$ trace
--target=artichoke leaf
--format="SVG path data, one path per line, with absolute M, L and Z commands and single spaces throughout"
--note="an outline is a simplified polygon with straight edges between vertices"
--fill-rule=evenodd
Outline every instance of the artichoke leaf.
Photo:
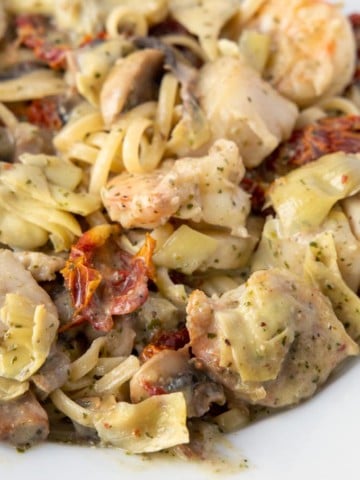
M 24 250 L 33 250 L 40 247 L 46 243 L 48 239 L 48 232 L 42 228 L 27 221 L 13 212 L 8 211 L 1 207 L 0 208 L 0 242 L 6 245 L 11 245 L 12 247 Z
M 342 277 L 337 262 L 337 254 L 333 236 L 330 232 L 324 232 L 316 237 L 310 244 L 306 253 L 304 268 L 305 272 L 310 279 L 329 299 L 337 316 L 344 326 L 351 338 L 355 341 L 360 342 L 360 297 L 347 286 Z
M 69 161 L 66 161 L 55 156 L 40 154 L 23 153 L 19 158 L 22 164 L 35 166 L 41 168 L 48 181 L 54 184 L 73 191 L 78 186 L 82 179 L 83 174 L 82 169 L 78 167 Z
M 0 406 L 2 402 L 6 402 L 18 397 L 24 394 L 29 388 L 29 381 L 22 382 L 2 377 L 0 377 Z
M 28 298 L 16 293 L 7 293 L 5 297 L 5 302 L 0 311 L 0 315 L 1 321 L 5 328 L 1 341 L 0 350 L 0 376 L 19 381 L 25 381 L 41 367 L 45 361 L 49 353 L 51 344 L 55 338 L 58 325 L 58 320 L 52 313 L 47 311 L 45 305 L 41 304 L 37 304 Z
M 274 181 L 269 190 L 269 202 L 274 208 L 280 219 L 286 233 L 293 233 L 303 230 L 310 230 L 320 226 L 336 202 L 360 191 L 360 154 L 347 154 L 340 152 L 323 156 L 315 161 L 301 167 Z
M 178 392 L 168 394 L 153 396 L 137 404 L 131 404 L 121 401 L 111 408 L 94 414 L 94 425 L 101 440 L 107 444 L 122 448 L 129 452 L 134 453 L 156 452 L 180 444 L 189 443 L 189 433 L 186 426 L 186 403 L 183 393 Z
M 56 251 L 67 250 L 73 242 L 75 236 L 81 236 L 81 228 L 74 216 L 67 212 L 62 211 L 58 209 L 47 206 L 37 200 L 29 198 L 28 196 L 20 193 L 16 194 L 8 190 L 6 186 L 0 185 L 0 206 L 10 213 L 14 213 L 23 220 L 33 224 L 48 232 L 50 238 L 54 245 Z
M 52 198 L 49 190 L 49 186 L 45 176 L 42 170 L 36 166 L 29 165 L 15 164 L 9 165 L 5 163 L 1 163 L 0 168 L 0 184 L 5 185 L 10 190 L 14 192 L 21 192 L 28 195 L 32 198 L 36 199 L 54 207 L 56 203 Z
M 99 196 L 83 192 L 76 193 L 64 188 L 57 185 L 50 185 L 49 189 L 54 200 L 58 208 L 66 211 L 84 216 L 88 215 L 96 210 L 100 208 L 100 201 Z
M 356 293 L 360 285 L 360 271 L 357 260 L 360 254 L 360 242 L 353 234 L 348 218 L 340 208 L 336 206 L 331 211 L 321 226 L 309 232 L 297 232 L 292 235 L 286 235 L 279 219 L 270 217 L 266 220 L 259 245 L 251 260 L 251 272 L 274 267 L 286 269 L 300 276 L 304 276 L 304 258 L 308 247 L 316 238 L 320 234 L 324 232 L 330 232 L 333 236 L 337 254 L 338 264 L 341 274 L 346 284 Z
M 230 310 L 215 312 L 221 334 L 220 366 L 237 371 L 244 382 L 257 382 L 273 380 L 278 376 L 285 357 L 294 338 L 294 329 L 289 320 L 294 314 L 296 310 L 296 300 L 289 295 L 285 295 L 265 289 L 260 285 L 250 288 L 246 288 L 243 292 L 240 302 Z M 225 294 L 222 298 L 227 298 Z
M 162 247 L 157 251 L 153 257 L 155 264 L 166 268 L 179 270 L 186 274 L 191 274 L 201 266 L 206 260 L 210 256 L 216 251 L 218 244 L 217 240 L 193 229 L 184 224 L 180 227 L 167 239 Z

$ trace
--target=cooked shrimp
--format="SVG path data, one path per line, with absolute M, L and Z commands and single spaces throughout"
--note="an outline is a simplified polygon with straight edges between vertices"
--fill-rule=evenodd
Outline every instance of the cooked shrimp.
M 331 5 L 322 0 L 268 0 L 246 26 L 269 35 L 272 43 L 272 51 L 265 73 L 266 78 L 286 97 L 294 101 L 300 106 L 306 106 L 315 102 L 323 97 L 341 93 L 352 77 L 355 63 L 355 44 L 353 34 L 348 20 L 341 12 L 339 5 Z

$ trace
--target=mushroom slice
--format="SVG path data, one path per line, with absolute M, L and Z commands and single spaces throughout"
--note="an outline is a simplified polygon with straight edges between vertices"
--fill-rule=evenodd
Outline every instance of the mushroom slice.
M 100 95 L 100 106 L 103 118 L 106 124 L 111 124 L 116 121 L 120 113 L 125 109 L 130 108 L 153 97 L 154 89 L 154 80 L 162 67 L 163 61 L 163 54 L 159 50 L 151 49 L 144 49 L 146 50 L 137 51 L 118 61 L 110 71 L 103 85 Z
M 145 399 L 155 395 L 161 395 L 176 392 L 182 392 L 186 401 L 188 417 L 200 417 L 208 411 L 212 403 L 222 405 L 226 402 L 222 386 L 212 381 L 201 371 L 197 369 L 190 360 L 188 354 L 185 350 L 171 350 L 166 349 L 156 354 L 142 365 L 132 378 L 130 382 L 130 394 L 132 402 L 137 403 Z
M 196 151 L 206 143 L 210 138 L 210 131 L 208 123 L 204 113 L 200 107 L 198 99 L 196 95 L 196 85 L 198 78 L 198 70 L 191 66 L 181 54 L 174 48 L 168 45 L 155 37 L 147 36 L 145 37 L 139 37 L 134 40 L 135 45 L 139 48 L 151 48 L 156 49 L 164 54 L 164 63 L 165 69 L 169 69 L 178 81 L 181 87 L 179 92 L 182 102 L 182 112 L 181 119 L 173 129 L 167 147 L 167 153 L 179 156 L 184 156 Z

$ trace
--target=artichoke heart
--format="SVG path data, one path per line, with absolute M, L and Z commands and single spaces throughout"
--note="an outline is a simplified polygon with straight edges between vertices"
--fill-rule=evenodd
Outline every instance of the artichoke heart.
M 5 331 L 2 336 L 0 343 L 0 375 L 5 378 L 20 381 L 25 381 L 43 365 L 49 353 L 50 347 L 55 337 L 58 324 L 57 319 L 49 312 L 43 304 L 36 304 L 28 298 L 16 293 L 7 293 L 5 297 L 5 302 L 0 311 L 0 320 Z
M 225 340 L 221 342 L 220 359 L 220 367 L 230 367 L 240 374 L 243 381 L 256 382 L 274 380 L 278 375 L 285 357 L 294 338 L 294 327 L 288 319 L 295 315 L 296 309 L 296 302 L 291 296 L 274 292 L 271 293 L 271 299 L 269 303 L 269 292 L 261 286 L 245 289 L 241 301 L 233 308 L 226 311 L 220 311 L 215 314 L 220 327 L 221 337 Z
M 360 191 L 360 154 L 333 153 L 326 155 L 317 160 L 295 170 L 287 175 L 276 180 L 272 185 L 269 192 L 270 202 L 277 213 L 286 232 L 291 234 L 301 230 L 310 230 L 322 224 L 335 203 Z
M 9 401 L 22 395 L 29 389 L 29 381 L 20 382 L 15 380 L 0 377 L 0 405 L 2 401 L 3 402 Z
M 358 343 L 360 342 L 360 300 L 358 295 L 352 291 L 344 281 L 338 266 L 336 248 L 333 236 L 330 232 L 324 232 L 316 237 L 312 243 L 308 247 L 305 257 L 304 269 L 306 274 L 311 280 L 329 299 L 338 318 L 343 324 L 351 338 Z
M 69 249 L 75 237 L 81 235 L 81 228 L 73 214 L 88 215 L 99 208 L 100 202 L 99 197 L 86 193 L 75 191 L 82 178 L 82 174 L 79 168 L 56 157 L 41 155 L 24 154 L 20 157 L 22 163 L 12 164 L 0 162 L 0 242 L 15 248 L 32 250 L 43 246 L 50 239 L 56 251 Z
M 186 426 L 186 402 L 182 392 L 175 393 L 153 396 L 137 404 L 131 404 L 124 402 L 117 403 L 114 407 L 94 415 L 94 424 L 101 440 L 107 443 L 124 449 L 131 453 L 154 452 L 180 444 L 189 442 L 189 433 Z

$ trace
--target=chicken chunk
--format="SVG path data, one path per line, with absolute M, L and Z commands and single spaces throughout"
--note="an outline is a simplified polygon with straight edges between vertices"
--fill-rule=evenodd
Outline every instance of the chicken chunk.
M 191 220 L 195 222 L 201 221 L 230 229 L 233 235 L 242 236 L 246 234 L 245 224 L 250 208 L 249 196 L 239 187 L 239 183 L 244 174 L 244 167 L 236 146 L 232 141 L 218 140 L 209 151 L 209 155 L 201 158 L 184 158 L 151 173 L 131 175 L 127 173 L 123 173 L 113 178 L 102 192 L 103 203 L 113 221 L 117 221 L 125 228 L 154 228 L 165 223 L 171 217 Z
M 358 347 L 347 334 L 343 326 L 335 315 L 327 298 L 302 280 L 286 271 L 274 269 L 255 272 L 245 284 L 224 294 L 221 298 L 207 298 L 202 291 L 194 291 L 190 297 L 187 309 L 187 324 L 192 352 L 203 364 L 209 375 L 215 380 L 221 382 L 231 395 L 255 404 L 277 407 L 294 404 L 314 394 L 318 386 L 326 380 L 333 369 L 347 356 L 358 354 Z
M 51 393 L 58 388 L 61 388 L 68 379 L 69 373 L 70 357 L 59 349 L 54 349 L 49 356 L 44 364 L 36 374 L 30 378 L 36 387 L 39 398 L 44 399 Z
M 60 271 L 65 265 L 65 259 L 59 256 L 51 256 L 41 252 L 21 251 L 14 252 L 15 256 L 22 264 L 32 275 L 36 281 L 47 281 L 54 280 L 56 276 L 56 272 Z
M 11 401 L 0 404 L 0 440 L 7 441 L 17 447 L 22 448 L 27 448 L 47 438 L 49 431 L 49 424 L 47 414 L 31 392 L 28 392 L 21 396 Z
M 294 126 L 297 116 L 297 108 L 293 103 L 285 99 L 260 77 L 259 73 L 250 67 L 242 57 L 224 56 L 211 63 L 207 63 L 201 70 L 197 87 L 197 94 L 202 108 L 208 120 L 212 135 L 212 141 L 221 138 L 226 138 L 236 143 L 243 158 L 246 167 L 255 167 L 278 146 L 281 141 L 289 137 Z

